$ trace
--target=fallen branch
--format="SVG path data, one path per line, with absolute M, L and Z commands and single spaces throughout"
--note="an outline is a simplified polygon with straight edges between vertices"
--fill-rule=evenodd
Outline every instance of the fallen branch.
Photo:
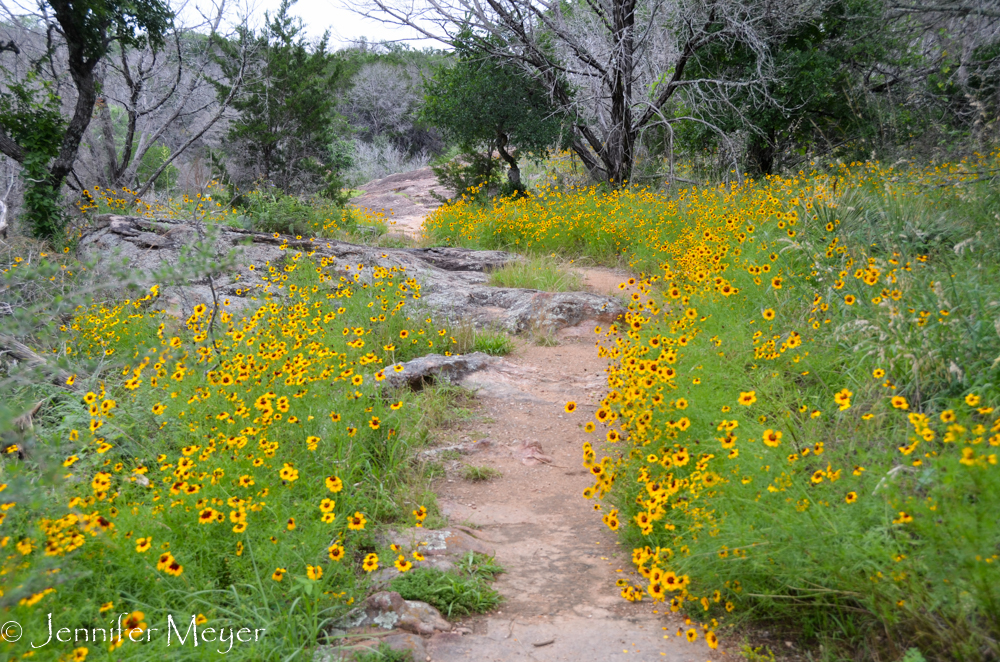
M 52 378 L 52 383 L 74 390 L 78 389 L 75 383 L 69 383 L 73 374 L 57 366 L 51 365 L 48 360 L 41 356 L 19 341 L 9 335 L 0 333 L 0 350 L 4 350 L 15 358 L 26 363 L 28 367 L 37 368 L 49 374 Z

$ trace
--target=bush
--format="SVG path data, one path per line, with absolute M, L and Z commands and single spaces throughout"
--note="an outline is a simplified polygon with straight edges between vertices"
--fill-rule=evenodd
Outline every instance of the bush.
M 342 204 L 321 198 L 304 198 L 285 194 L 276 188 L 268 190 L 255 190 L 244 194 L 242 207 L 244 223 L 251 229 L 262 232 L 287 234 L 295 236 L 328 236 L 333 229 L 353 229 L 355 222 L 353 214 L 343 208 Z
M 455 198 L 464 197 L 482 202 L 499 191 L 502 185 L 500 160 L 472 151 L 465 151 L 458 157 L 431 168 L 441 184 L 455 192 Z

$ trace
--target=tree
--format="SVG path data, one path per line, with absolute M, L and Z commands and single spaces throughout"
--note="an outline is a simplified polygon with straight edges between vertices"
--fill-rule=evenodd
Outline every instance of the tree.
M 822 9 L 827 0 L 576 0 L 485 0 L 436 0 L 422 5 L 399 0 L 372 0 L 363 13 L 409 27 L 429 38 L 451 42 L 465 31 L 488 56 L 517 65 L 543 86 L 549 96 L 569 120 L 573 132 L 570 144 L 594 177 L 620 184 L 631 177 L 639 134 L 660 123 L 702 120 L 696 116 L 675 117 L 664 112 L 668 104 L 681 97 L 688 108 L 705 103 L 724 103 L 738 91 L 747 101 L 741 111 L 750 114 L 766 101 L 767 83 L 775 78 L 768 51 L 773 42 Z M 752 51 L 759 66 L 746 77 L 704 79 L 690 76 L 691 65 L 711 46 L 722 48 L 744 47 Z
M 558 109 L 554 108 L 542 84 L 511 63 L 492 59 L 463 42 L 456 43 L 458 59 L 454 66 L 441 68 L 426 86 L 425 104 L 421 114 L 425 120 L 440 128 L 451 138 L 467 149 L 484 148 L 489 155 L 495 148 L 509 167 L 508 183 L 515 191 L 522 188 L 517 160 L 512 152 L 543 156 L 549 148 L 557 144 L 563 134 L 562 117 Z
M 16 83 L 0 93 L 0 151 L 24 166 L 24 176 L 29 182 L 25 201 L 35 235 L 56 238 L 63 226 L 59 208 L 48 202 L 57 198 L 63 183 L 72 170 L 81 141 L 93 115 L 98 93 L 97 66 L 107 55 L 113 43 L 124 47 L 161 47 L 174 15 L 161 0 L 47 0 L 41 4 L 41 19 L 48 34 L 63 43 L 51 45 L 44 58 L 50 61 L 65 48 L 66 63 L 76 91 L 75 107 L 68 121 L 59 116 L 53 94 L 44 84 Z M 4 49 L 20 54 L 8 46 Z M 40 133 L 45 139 L 36 139 Z
M 295 0 L 284 0 L 259 36 L 244 30 L 238 41 L 224 46 L 227 57 L 220 60 L 221 69 L 231 77 L 239 62 L 237 54 L 251 43 L 254 54 L 241 90 L 231 104 L 240 114 L 232 123 L 223 143 L 226 150 L 242 171 L 236 174 L 236 180 L 243 184 L 264 180 L 287 192 L 300 192 L 317 188 L 325 173 L 332 173 L 333 111 L 333 93 L 341 72 L 332 62 L 332 55 L 327 52 L 327 34 L 313 48 L 303 39 L 301 22 L 287 13 Z M 219 85 L 220 96 L 227 93 L 228 87 Z
M 877 128 L 876 94 L 888 94 L 893 86 L 892 70 L 899 67 L 907 49 L 904 39 L 885 28 L 885 9 L 882 0 L 833 0 L 822 12 L 800 24 L 774 43 L 768 53 L 776 75 L 766 86 L 767 103 L 763 104 L 751 115 L 738 111 L 745 102 L 743 93 L 736 93 L 727 105 L 707 105 L 694 110 L 706 122 L 681 133 L 688 142 L 703 145 L 717 142 L 719 137 L 705 126 L 719 127 L 727 134 L 744 132 L 745 166 L 753 175 L 770 174 L 784 153 L 803 151 L 813 146 L 823 149 L 832 149 L 853 141 L 866 139 Z M 706 49 L 692 68 L 692 75 L 701 78 L 745 77 L 760 66 L 757 53 L 741 45 L 731 49 L 715 45 Z
M 214 61 L 214 54 L 222 37 L 219 32 L 220 24 L 233 17 L 227 15 L 225 1 L 218 0 L 210 14 L 204 15 L 202 23 L 185 26 L 173 24 L 162 48 L 153 48 L 147 44 L 140 48 L 115 47 L 99 68 L 102 92 L 97 104 L 96 130 L 90 141 L 91 152 L 100 166 L 95 174 L 104 186 L 139 188 L 139 195 L 144 194 L 164 172 L 177 172 L 172 163 L 208 132 L 224 115 L 242 80 L 247 58 L 246 51 L 235 52 L 235 65 L 218 98 L 206 75 Z M 177 129 L 183 125 L 184 139 L 179 139 Z

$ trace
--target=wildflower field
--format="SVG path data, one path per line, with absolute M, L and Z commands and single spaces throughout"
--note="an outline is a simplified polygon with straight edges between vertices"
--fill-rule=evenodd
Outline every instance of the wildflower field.
M 484 207 L 465 201 L 439 209 L 424 226 L 434 242 L 581 258 L 634 270 L 628 316 L 610 328 L 597 328 L 599 354 L 610 359 L 606 395 L 586 427 L 597 439 L 583 448 L 583 461 L 596 481 L 582 496 L 597 500 L 606 522 L 633 551 L 634 579 L 620 581 L 623 599 L 662 601 L 703 624 L 685 635 L 717 646 L 719 629 L 753 621 L 791 632 L 827 658 L 899 659 L 913 647 L 928 659 L 987 660 L 1000 655 L 1000 286 L 1000 191 L 996 189 L 997 154 L 946 165 L 897 169 L 874 163 L 857 163 L 757 181 L 691 188 L 667 194 L 644 190 L 544 189 L 534 196 Z
M 366 574 L 389 565 L 404 571 L 420 566 L 420 550 L 382 550 L 372 531 L 376 523 L 419 524 L 429 515 L 420 486 L 411 479 L 410 447 L 419 441 L 420 394 L 382 392 L 380 384 L 396 362 L 452 347 L 453 338 L 417 308 L 421 285 L 401 271 L 349 264 L 290 250 L 282 264 L 270 264 L 271 293 L 238 312 L 200 304 L 184 319 L 157 310 L 159 288 L 77 309 L 48 340 L 50 360 L 65 366 L 88 366 L 88 374 L 65 371 L 58 385 L 24 383 L 14 396 L 22 404 L 45 398 L 44 418 L 36 419 L 31 444 L 6 437 L 0 480 L 0 621 L 4 622 L 0 658 L 10 660 L 289 659 L 325 640 L 324 634 L 367 590 Z M 44 253 L 29 260 L 15 258 L 4 276 L 12 283 L 29 268 L 46 281 L 70 277 L 75 269 Z

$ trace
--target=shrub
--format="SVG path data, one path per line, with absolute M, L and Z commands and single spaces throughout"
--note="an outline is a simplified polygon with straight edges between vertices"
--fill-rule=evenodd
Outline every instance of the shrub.
M 262 232 L 287 234 L 295 236 L 328 236 L 330 231 L 335 228 L 350 229 L 354 224 L 354 216 L 343 208 L 343 205 L 321 198 L 304 198 L 286 194 L 277 189 L 262 190 L 258 189 L 247 193 L 243 196 L 244 202 L 242 206 L 245 220 L 251 229 Z

